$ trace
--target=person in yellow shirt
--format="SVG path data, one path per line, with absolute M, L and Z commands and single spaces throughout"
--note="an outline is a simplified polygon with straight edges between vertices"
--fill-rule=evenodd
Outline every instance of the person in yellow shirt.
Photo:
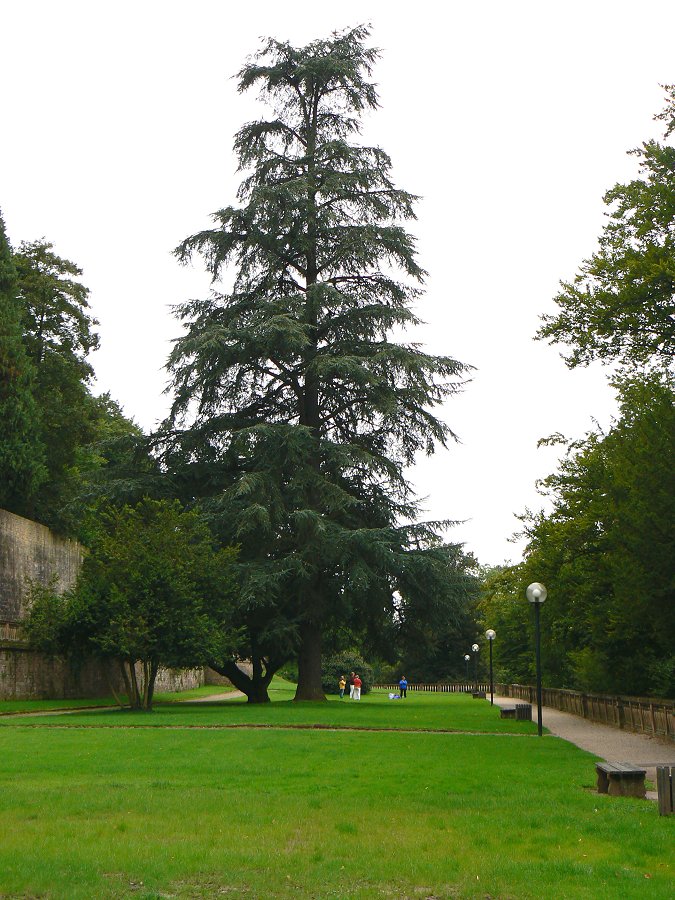
M 341 675 L 339 681 L 339 695 L 341 700 L 344 696 L 344 692 L 346 687 L 346 679 L 344 675 Z

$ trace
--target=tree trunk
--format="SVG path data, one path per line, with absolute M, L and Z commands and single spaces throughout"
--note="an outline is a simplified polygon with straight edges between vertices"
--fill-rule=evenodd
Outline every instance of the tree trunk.
M 274 665 L 270 664 L 266 667 L 264 675 L 260 667 L 254 667 L 254 676 L 250 677 L 238 667 L 235 661 L 226 661 L 219 664 L 211 664 L 211 668 L 231 681 L 236 688 L 247 696 L 247 703 L 269 703 L 268 687 L 274 674 L 282 664 Z
M 319 402 L 319 379 L 316 367 L 318 348 L 317 330 L 319 318 L 320 301 L 313 289 L 317 282 L 318 275 L 317 200 L 316 149 L 319 94 L 314 90 L 311 106 L 306 112 L 305 124 L 307 132 L 307 244 L 305 277 L 306 285 L 304 320 L 309 327 L 307 345 L 303 355 L 304 387 L 299 410 L 299 423 L 311 427 L 316 443 L 310 465 L 319 473 L 320 461 L 318 450 L 321 438 L 321 422 Z M 326 700 L 321 682 L 321 625 L 318 607 L 319 591 L 310 588 L 305 600 L 311 618 L 300 627 L 300 646 L 298 654 L 298 683 L 294 700 Z M 311 488 L 307 499 L 311 509 L 321 510 L 321 500 Z
M 250 691 L 247 696 L 247 703 L 270 703 L 268 692 L 269 681 L 271 681 L 271 675 L 269 679 L 261 679 L 252 681 Z
M 105 667 L 105 677 L 111 693 L 115 701 L 123 710 L 124 704 L 114 684 L 111 671 L 110 664 L 107 660 L 103 664 Z M 122 666 L 122 672 L 125 677 L 125 684 L 126 682 L 126 677 Z
M 133 708 L 133 693 L 130 678 L 126 666 L 125 660 L 118 660 L 128 700 L 129 707 Z
M 298 683 L 294 700 L 326 701 L 321 681 L 321 626 L 315 621 L 307 622 L 301 626 L 300 633 L 301 642 L 298 657 Z
M 147 689 L 146 688 L 147 699 L 146 708 L 151 711 L 154 695 L 155 683 L 159 666 L 158 662 L 153 660 L 149 665 Z
M 132 709 L 140 709 L 142 702 L 141 693 L 139 688 L 135 662 L 127 659 L 122 666 L 126 666 L 128 671 L 129 697 L 130 705 Z
M 141 705 L 141 709 L 148 709 L 150 676 L 150 662 L 146 660 L 141 662 L 142 672 L 142 682 Z

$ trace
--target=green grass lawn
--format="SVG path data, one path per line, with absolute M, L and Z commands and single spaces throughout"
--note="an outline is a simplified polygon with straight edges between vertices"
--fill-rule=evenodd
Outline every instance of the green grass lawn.
M 156 703 L 180 703 L 192 700 L 201 699 L 205 699 L 209 697 L 235 692 L 235 688 L 230 685 L 204 685 L 199 687 L 183 691 L 173 692 L 155 692 L 154 699 Z
M 49 700 L 0 700 L 0 716 L 28 712 L 37 712 L 41 710 L 55 710 L 115 706 L 117 701 L 111 696 L 102 698 L 88 698 Z M 181 692 L 162 692 L 155 695 L 157 702 L 164 703 L 173 703 L 226 693 L 235 689 L 231 687 L 209 685 Z
M 89 711 L 61 717 L 31 717 L 31 723 L 55 726 L 109 725 L 138 726 L 220 726 L 233 725 L 319 726 L 339 728 L 419 729 L 536 734 L 536 723 L 500 719 L 499 709 L 485 701 L 472 699 L 470 694 L 453 695 L 410 692 L 406 700 L 390 701 L 385 691 L 374 691 L 366 695 L 358 702 L 331 696 L 326 703 L 293 702 L 295 686 L 278 678 L 270 689 L 271 705 L 248 704 L 243 697 L 218 702 L 193 704 L 187 703 L 173 704 L 157 703 L 151 712 L 124 710 Z M 0 724 L 7 724 L 7 720 L 0 720 Z
M 234 701 L 213 706 L 161 707 L 151 714 L 120 714 L 126 724 L 180 715 L 185 723 L 201 722 L 204 714 L 237 718 L 255 710 L 254 720 L 282 715 L 278 724 L 332 714 L 344 723 L 390 727 L 395 715 L 403 729 L 419 717 L 439 728 L 474 727 L 485 718 L 494 734 L 433 733 L 398 731 L 106 728 L 120 713 L 75 714 L 59 717 L 62 725 L 77 719 L 87 728 L 28 727 L 28 720 L 6 719 L 0 733 L 0 897 L 97 898 L 129 897 L 364 898 L 671 898 L 675 892 L 672 859 L 675 819 L 659 817 L 655 803 L 597 795 L 594 790 L 594 757 L 559 739 L 506 732 L 512 722 L 493 717 L 488 703 L 456 695 L 411 695 L 407 701 L 391 702 L 373 693 L 359 703 L 293 704 L 284 701 L 254 708 Z M 275 694 L 287 698 L 289 689 L 279 684 Z

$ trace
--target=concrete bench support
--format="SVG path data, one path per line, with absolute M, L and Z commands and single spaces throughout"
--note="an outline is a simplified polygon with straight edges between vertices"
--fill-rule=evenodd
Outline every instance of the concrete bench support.
M 646 798 L 645 783 L 646 770 L 624 763 L 596 763 L 598 793 L 607 793 L 612 796 L 626 796 L 640 798 Z

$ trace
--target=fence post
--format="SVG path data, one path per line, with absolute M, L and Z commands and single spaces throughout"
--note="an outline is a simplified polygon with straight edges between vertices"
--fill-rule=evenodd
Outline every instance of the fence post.
M 617 709 L 617 724 L 620 729 L 624 729 L 625 725 L 625 714 L 623 702 L 621 697 L 616 697 Z
M 673 795 L 672 774 L 675 770 L 667 766 L 656 766 L 656 774 L 658 798 L 659 815 L 664 816 L 673 814 Z

